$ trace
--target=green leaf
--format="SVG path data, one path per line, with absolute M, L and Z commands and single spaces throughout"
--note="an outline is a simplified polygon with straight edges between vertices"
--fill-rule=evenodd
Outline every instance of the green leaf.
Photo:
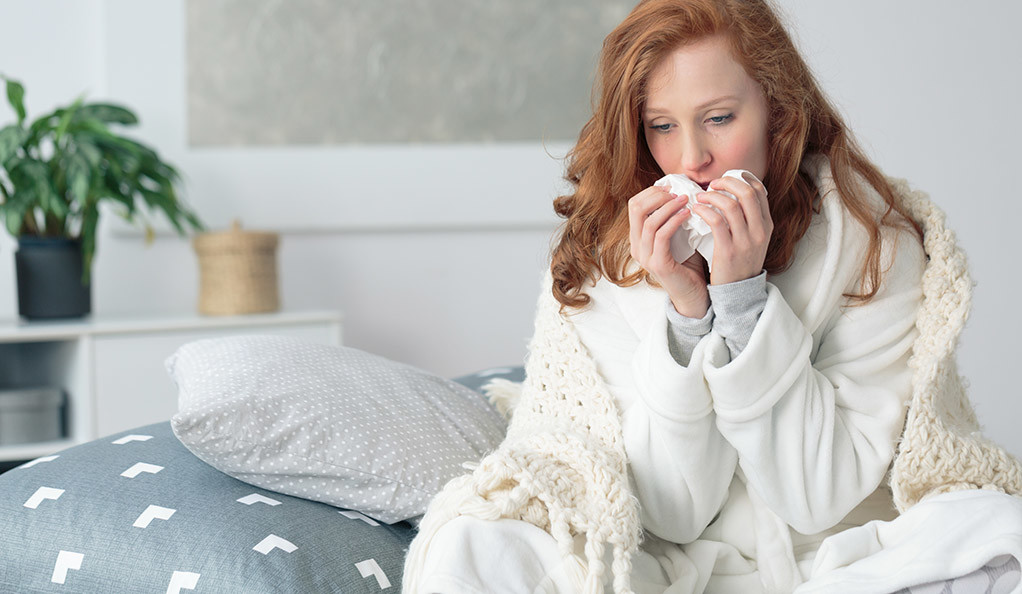
M 36 201 L 34 187 L 17 190 L 13 193 L 8 201 L 0 206 L 0 213 L 3 217 L 7 228 L 13 237 L 17 237 L 21 234 L 25 216 L 32 206 Z
M 121 159 L 122 155 L 128 155 L 136 161 L 142 157 L 134 143 L 122 137 L 116 135 L 107 130 L 101 131 L 97 129 L 91 129 L 80 133 L 77 137 L 86 139 L 100 149 L 107 160 L 117 160 Z
M 88 282 L 91 271 L 91 267 L 96 245 L 96 234 L 99 212 L 96 202 L 89 202 L 86 206 L 82 214 L 82 224 L 80 234 L 82 244 L 84 264 L 83 275 L 83 282 Z
M 45 163 L 32 159 L 22 159 L 9 171 L 12 182 L 19 190 L 31 187 L 34 191 L 35 201 L 45 215 L 53 215 L 59 218 L 67 217 L 69 211 L 66 203 L 55 191 L 49 173 L 49 169 Z
M 65 173 L 67 181 L 67 186 L 71 201 L 81 204 L 85 203 L 88 196 L 90 185 L 92 169 L 88 160 L 83 154 L 77 152 L 68 156 L 66 163 L 66 169 Z
M 141 143 L 126 137 L 122 137 L 122 140 L 129 145 L 144 159 L 158 163 L 160 162 L 158 155 L 153 149 Z
M 112 104 L 92 103 L 84 105 L 80 108 L 77 117 L 95 119 L 105 123 L 116 123 L 124 125 L 133 125 L 138 123 L 138 118 L 132 111 L 124 107 Z
M 12 124 L 0 130 L 0 167 L 3 167 L 6 162 L 17 153 L 17 149 L 23 144 L 28 137 L 28 132 L 19 125 Z
M 57 111 L 60 112 L 60 119 L 55 132 L 55 140 L 57 141 L 61 140 L 72 120 L 81 106 L 85 97 L 79 96 L 69 108 Z
M 104 172 L 103 180 L 105 190 L 102 195 L 121 203 L 128 209 L 129 214 L 133 214 L 135 207 L 133 193 L 129 189 L 125 187 L 123 175 L 120 171 L 116 162 L 110 161 L 107 168 Z
M 80 136 L 76 139 L 78 151 L 87 161 L 94 170 L 99 168 L 103 160 L 103 155 L 99 148 L 86 137 Z
M 42 138 L 46 137 L 53 129 L 53 123 L 56 116 L 52 113 L 37 118 L 29 127 L 29 137 L 25 144 L 34 146 L 38 144 Z
M 156 207 L 163 211 L 169 221 L 175 228 L 180 235 L 185 235 L 186 231 L 181 224 L 179 215 L 178 204 L 173 194 L 171 194 L 142 189 L 141 193 L 144 197 L 147 204 L 151 207 Z
M 23 223 L 23 214 L 11 208 L 5 208 L 3 213 L 5 225 L 8 231 L 12 236 L 16 237 L 20 236 Z
M 26 115 L 26 111 L 24 105 L 24 87 L 18 82 L 10 79 L 6 79 L 6 92 L 9 103 L 16 112 L 18 119 L 19 126 L 24 122 Z
M 139 154 L 126 151 L 117 151 L 113 156 L 118 162 L 123 172 L 128 176 L 134 178 L 138 176 L 139 170 L 142 164 L 142 160 Z
M 115 136 L 101 120 L 94 118 L 84 118 L 76 121 L 76 127 L 85 132 L 98 144 L 100 140 L 109 140 Z

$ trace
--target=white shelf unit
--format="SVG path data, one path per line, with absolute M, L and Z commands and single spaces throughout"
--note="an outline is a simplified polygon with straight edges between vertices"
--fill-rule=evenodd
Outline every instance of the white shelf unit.
M 338 345 L 342 344 L 342 318 L 339 312 L 326 310 L 234 316 L 175 315 L 136 317 L 92 316 L 74 321 L 0 321 L 0 390 L 41 387 L 58 387 L 66 393 L 65 416 L 65 438 L 55 441 L 0 445 L 0 461 L 28 460 L 47 455 L 67 447 L 138 426 L 166 420 L 177 411 L 177 389 L 164 367 L 164 361 L 181 345 L 198 339 L 243 334 L 268 334 L 293 336 L 325 344 Z

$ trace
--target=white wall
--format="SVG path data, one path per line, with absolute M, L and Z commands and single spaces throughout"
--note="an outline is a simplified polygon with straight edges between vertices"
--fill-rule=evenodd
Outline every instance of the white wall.
M 289 308 L 331 307 L 346 312 L 345 343 L 448 375 L 521 360 L 553 221 L 547 204 L 560 186 L 558 164 L 545 153 L 563 154 L 565 146 L 425 146 L 191 150 L 184 141 L 183 0 L 0 0 L 0 71 L 26 82 L 30 116 L 85 91 L 132 105 L 143 119 L 139 135 L 186 171 L 189 198 L 215 227 L 238 215 L 247 225 L 281 230 L 280 262 L 284 305 Z M 778 2 L 795 28 L 795 37 L 826 88 L 873 157 L 891 175 L 907 178 L 942 205 L 968 254 L 976 283 L 973 315 L 962 341 L 960 363 L 987 434 L 1022 456 L 1022 438 L 1015 429 L 1022 411 L 1011 376 L 1022 313 L 1013 303 L 1019 293 L 1018 266 L 1006 252 L 1022 214 L 1012 173 L 1021 159 L 1022 117 L 1016 107 L 1022 94 L 1022 42 L 1013 29 L 1022 17 L 1022 4 L 991 0 L 965 4 L 948 0 L 858 1 L 785 0 Z M 106 221 L 96 268 L 95 310 L 102 314 L 193 310 L 197 292 L 197 267 L 187 242 L 168 235 L 146 249 L 138 236 Z M 11 239 L 0 233 L 0 318 L 15 315 Z M 311 226 L 306 215 L 290 220 L 282 201 L 300 212 L 319 212 Z M 392 172 L 384 187 L 377 180 L 378 171 Z M 461 162 L 477 159 L 467 174 Z

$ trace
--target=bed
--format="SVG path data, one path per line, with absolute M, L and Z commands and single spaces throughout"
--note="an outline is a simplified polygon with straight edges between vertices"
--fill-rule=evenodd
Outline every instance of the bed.
M 479 390 L 492 379 L 521 380 L 522 367 L 496 368 L 451 380 L 350 348 L 316 345 L 284 337 L 250 336 L 199 341 L 186 345 L 169 359 L 166 367 L 180 388 L 179 413 L 171 420 L 104 437 L 27 463 L 0 475 L 0 592 L 139 592 L 350 593 L 399 591 L 404 554 L 428 499 L 470 462 L 498 444 L 507 425 Z
M 167 371 L 179 388 L 178 412 L 171 420 L 118 433 L 28 462 L 0 476 L 0 593 L 209 592 L 254 594 L 296 592 L 305 594 L 399 592 L 405 554 L 428 502 L 449 481 L 501 443 L 507 421 L 482 393 L 483 384 L 522 381 L 522 366 L 493 368 L 451 380 L 361 351 L 272 336 L 240 336 L 197 341 L 183 346 L 167 360 Z M 898 593 L 949 592 L 987 593 L 1017 591 L 1019 581 L 1018 554 L 985 556 L 992 561 L 976 570 L 962 570 L 953 581 L 924 584 Z M 872 566 L 891 561 L 882 555 L 869 556 L 836 572 L 806 591 L 843 592 L 859 570 L 873 576 L 890 573 Z M 1002 502 L 1003 514 L 984 504 L 992 523 L 1022 526 L 1021 506 Z M 919 539 L 977 538 L 983 534 L 968 528 L 958 537 L 927 521 L 937 534 L 920 533 Z M 911 523 L 932 509 L 918 504 L 902 520 Z M 1010 496 L 975 491 L 962 496 L 1013 500 Z M 843 535 L 869 532 L 869 525 Z M 1017 535 L 1006 548 L 1018 549 Z

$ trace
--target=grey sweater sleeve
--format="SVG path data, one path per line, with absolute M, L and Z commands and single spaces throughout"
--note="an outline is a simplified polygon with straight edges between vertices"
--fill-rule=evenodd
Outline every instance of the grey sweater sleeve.
M 767 303 L 766 272 L 762 271 L 758 276 L 736 282 L 720 285 L 709 285 L 710 300 L 716 313 L 713 322 L 713 329 L 724 338 L 732 360 L 738 357 L 748 344 L 754 329 Z
M 696 345 L 702 337 L 711 331 L 714 314 L 712 303 L 705 314 L 701 319 L 691 318 L 680 314 L 675 308 L 669 297 L 665 299 L 668 322 L 668 344 L 671 355 L 680 366 L 687 366 Z
M 702 319 L 689 318 L 677 312 L 668 297 L 666 304 L 669 331 L 668 338 L 670 352 L 679 365 L 687 366 L 696 345 L 712 328 L 722 336 L 733 360 L 745 349 L 767 301 L 766 284 L 766 272 L 762 271 L 758 276 L 732 283 L 709 286 L 710 306 Z

